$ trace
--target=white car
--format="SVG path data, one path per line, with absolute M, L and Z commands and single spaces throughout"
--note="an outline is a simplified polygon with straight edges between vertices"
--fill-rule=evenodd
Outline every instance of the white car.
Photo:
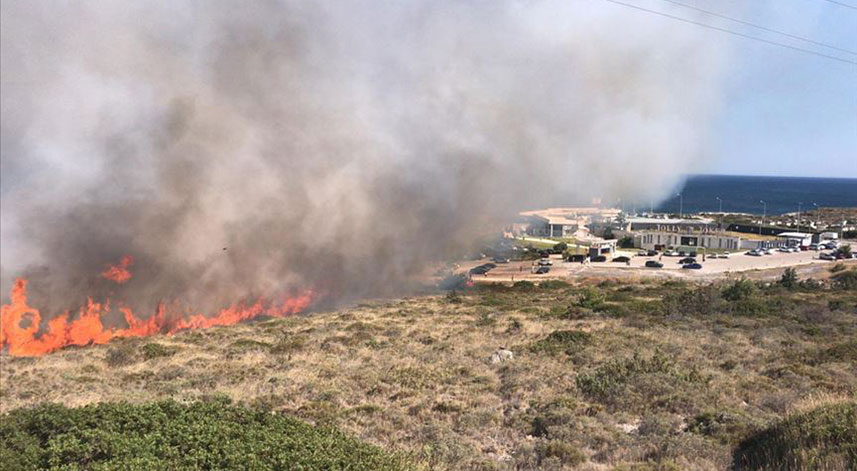
M 760 256 L 763 254 L 759 251 L 754 249 L 755 250 L 751 250 L 744 253 L 747 255 L 754 256 Z
M 645 250 L 639 250 L 637 253 L 638 256 L 647 256 L 648 254 L 649 253 Z
M 775 252 L 776 251 L 772 248 L 766 248 L 768 249 L 764 249 L 763 252 L 766 255 L 773 255 Z
M 677 253 L 672 250 L 668 250 L 664 252 L 663 255 L 668 256 L 675 256 L 676 254 Z
M 724 259 L 728 259 L 730 256 L 730 254 L 728 253 L 723 253 L 716 255 L 717 258 Z

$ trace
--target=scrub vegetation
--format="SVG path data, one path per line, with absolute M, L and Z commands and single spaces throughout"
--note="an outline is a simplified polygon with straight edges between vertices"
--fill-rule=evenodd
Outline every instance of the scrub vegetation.
M 731 279 L 705 284 L 647 280 L 581 280 L 575 285 L 558 282 L 487 285 L 454 294 L 372 301 L 331 312 L 141 339 L 121 339 L 104 346 L 69 348 L 41 358 L 3 358 L 0 406 L 5 414 L 1 446 L 17 459 L 33 459 L 43 469 L 66 455 L 80 461 L 123 448 L 120 438 L 94 434 L 38 431 L 53 414 L 76 421 L 94 415 L 108 423 L 166 408 L 203 414 L 217 406 L 225 423 L 204 437 L 212 440 L 237 417 L 261 420 L 245 433 L 289 435 L 294 430 L 306 431 L 308 444 L 341 436 L 342 444 L 331 449 L 330 466 L 305 469 L 385 469 L 374 462 L 423 470 L 769 470 L 778 469 L 844 471 L 857 467 L 857 435 L 854 431 L 857 388 L 857 272 L 852 266 L 822 281 L 795 278 L 791 273 L 772 281 Z M 137 445 L 153 460 L 177 444 L 142 440 L 148 434 L 140 428 Z M 230 453 L 252 453 L 253 444 L 226 443 Z M 342 454 L 375 460 L 343 466 Z M 213 394 L 231 399 L 232 404 L 209 402 Z M 119 469 L 84 465 L 72 469 Z M 102 440 L 102 449 L 87 440 Z M 501 349 L 514 355 L 494 355 Z

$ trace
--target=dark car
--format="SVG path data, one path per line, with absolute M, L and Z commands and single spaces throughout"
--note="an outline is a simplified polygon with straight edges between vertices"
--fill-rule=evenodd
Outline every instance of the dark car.
M 689 263 L 682 266 L 683 269 L 701 269 L 702 267 L 702 265 L 698 263 Z
M 679 251 L 678 253 L 678 257 L 679 256 L 683 257 L 687 255 L 688 254 L 684 251 Z
M 615 262 L 626 263 L 630 261 L 630 258 L 626 256 L 620 256 L 612 259 L 612 262 Z
M 580 254 L 570 254 L 568 257 L 568 261 L 571 262 L 575 262 L 580 263 L 584 261 L 586 257 L 586 255 Z
M 495 263 L 502 264 L 509 263 L 510 259 L 505 257 L 496 256 L 491 260 Z
M 650 250 L 647 252 L 647 256 L 657 256 L 659 254 L 657 250 Z
M 646 268 L 647 267 L 652 268 L 661 268 L 664 266 L 663 263 L 657 262 L 659 261 L 650 260 L 645 263 Z
M 545 274 L 549 272 L 550 271 L 550 267 L 546 266 L 540 266 L 532 273 L 537 274 Z
M 679 264 L 689 264 L 696 263 L 696 259 L 692 257 L 686 257 L 678 261 Z
M 607 260 L 606 256 L 600 255 L 598 256 L 592 257 L 591 260 L 593 262 L 606 262 Z
M 688 255 L 690 256 L 688 257 L 695 257 L 697 256 L 697 252 L 695 251 L 690 251 Z

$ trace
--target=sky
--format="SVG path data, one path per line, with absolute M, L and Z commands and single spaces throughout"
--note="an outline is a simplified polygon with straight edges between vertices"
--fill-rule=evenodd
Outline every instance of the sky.
M 739 37 L 639 11 L 640 21 L 661 23 L 664 28 L 693 30 L 709 40 L 723 43 L 730 51 L 730 64 L 725 73 L 720 107 L 709 132 L 708 155 L 695 173 L 857 178 L 857 65 L 844 63 Z M 824 0 L 755 1 L 741 0 L 677 0 L 683 3 L 741 20 L 857 52 L 857 10 Z M 679 7 L 664 0 L 627 0 L 626 2 L 654 10 L 665 11 L 696 21 L 856 61 L 857 56 L 787 38 Z M 857 6 L 857 0 L 840 1 Z

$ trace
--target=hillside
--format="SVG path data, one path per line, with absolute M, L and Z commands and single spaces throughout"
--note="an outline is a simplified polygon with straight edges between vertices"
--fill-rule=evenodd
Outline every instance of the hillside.
M 796 415 L 821 407 L 852 407 L 857 393 L 857 298 L 854 269 L 831 283 L 801 282 L 793 284 L 735 281 L 699 285 L 651 280 L 575 285 L 553 282 L 481 287 L 474 292 L 374 301 L 331 312 L 146 338 L 116 340 L 105 346 L 70 348 L 39 358 L 2 357 L 1 412 L 49 401 L 72 407 L 107 401 L 144 402 L 169 399 L 185 402 L 218 396 L 316 424 L 332 425 L 354 437 L 406 457 L 417 469 L 482 470 L 572 469 L 593 470 L 727 470 L 742 459 L 766 457 L 765 439 L 782 422 L 792 436 L 803 433 Z M 857 464 L 857 443 L 846 435 L 842 448 L 822 457 L 799 449 L 782 452 L 797 469 L 845 470 Z

